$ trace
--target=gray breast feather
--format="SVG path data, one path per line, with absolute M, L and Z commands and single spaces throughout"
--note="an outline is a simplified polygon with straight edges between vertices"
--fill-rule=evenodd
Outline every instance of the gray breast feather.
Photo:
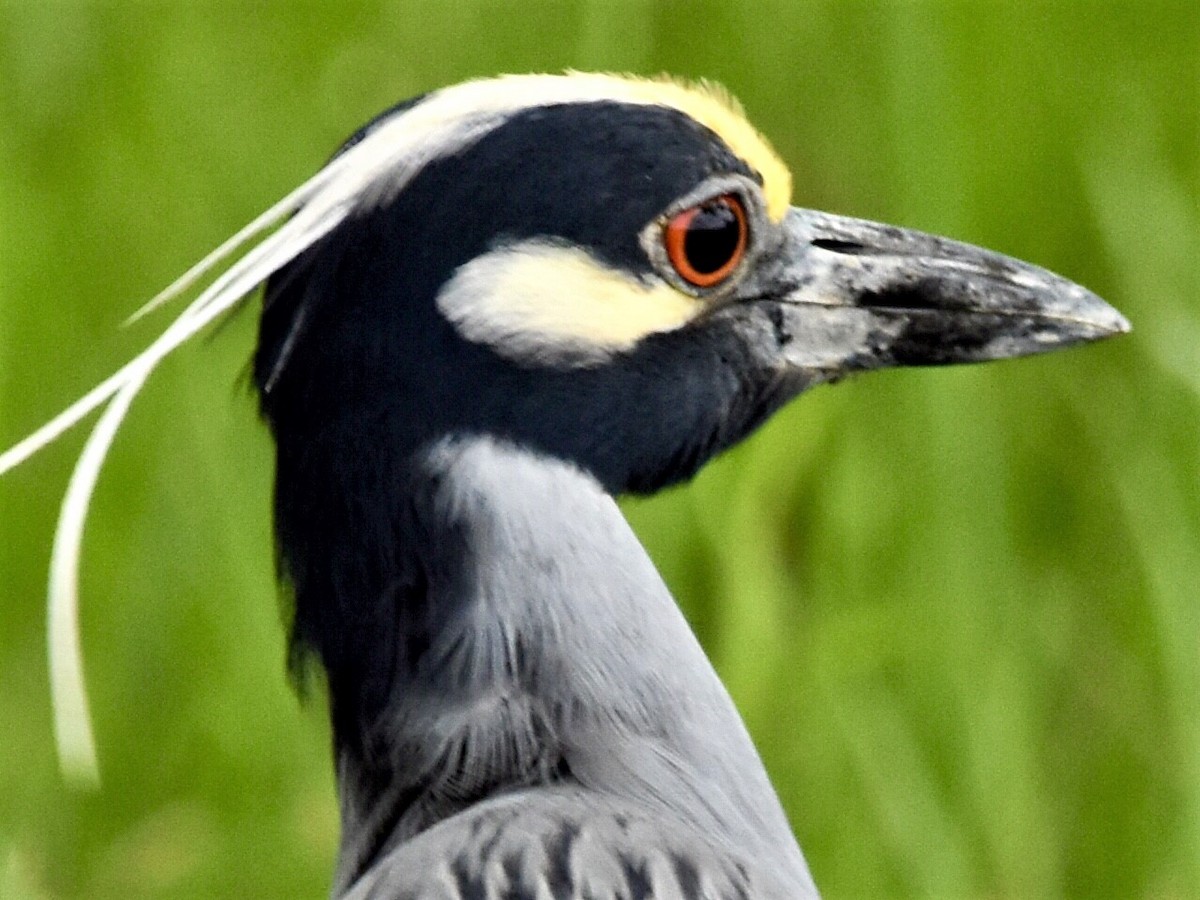
M 650 900 L 798 900 L 764 882 L 751 861 L 684 824 L 649 815 L 635 804 L 564 787 L 515 792 L 474 807 L 441 823 L 393 850 L 361 877 L 345 896 L 345 900 Z

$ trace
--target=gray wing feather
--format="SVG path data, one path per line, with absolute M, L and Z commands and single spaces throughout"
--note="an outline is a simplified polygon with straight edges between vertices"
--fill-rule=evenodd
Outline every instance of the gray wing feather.
M 388 853 L 344 894 L 345 900 L 629 900 L 798 900 L 768 883 L 752 862 L 684 824 L 661 819 L 627 802 L 601 797 L 579 789 L 561 788 L 517 792 L 488 802 L 446 820 Z

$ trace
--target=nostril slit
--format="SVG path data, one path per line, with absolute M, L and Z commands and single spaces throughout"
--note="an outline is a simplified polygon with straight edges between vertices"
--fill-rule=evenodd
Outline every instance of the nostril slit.
M 819 238 L 811 241 L 811 245 L 828 251 L 850 255 L 860 254 L 866 250 L 864 245 L 856 242 L 843 240 Z

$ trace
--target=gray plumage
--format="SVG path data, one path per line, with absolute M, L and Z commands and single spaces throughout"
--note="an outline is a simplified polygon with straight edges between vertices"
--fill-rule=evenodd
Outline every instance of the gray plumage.
M 817 896 L 810 884 L 800 883 L 789 889 L 781 886 L 753 860 L 676 819 L 651 814 L 644 805 L 576 788 L 524 790 L 486 803 L 437 826 L 387 855 L 346 894 L 347 900 L 402 900 L 419 897 L 442 900 L 608 898 L 671 900 L 787 900 Z
M 453 769 L 485 784 L 492 773 L 528 772 L 530 782 L 543 781 L 542 759 L 562 757 L 572 775 L 572 786 L 530 786 L 466 808 L 409 840 L 408 824 L 373 821 L 388 806 L 371 787 L 357 784 L 353 760 L 344 757 L 338 769 L 344 820 L 343 869 L 334 888 L 350 897 L 543 898 L 637 897 L 798 898 L 817 896 L 810 875 L 765 771 L 733 704 L 666 588 L 615 504 L 591 477 L 572 466 L 484 438 L 442 442 L 428 456 L 429 476 L 440 486 L 434 498 L 440 528 L 466 529 L 465 579 L 459 584 L 429 584 L 432 602 L 464 611 L 429 650 L 440 682 L 398 695 L 387 716 L 391 734 L 408 738 L 409 763 L 432 773 L 428 804 L 471 793 L 477 785 L 437 782 L 438 760 L 455 759 Z M 377 864 L 351 884 L 347 874 L 379 844 L 379 828 L 390 828 Z M 445 597 L 444 592 L 463 590 L 468 597 Z

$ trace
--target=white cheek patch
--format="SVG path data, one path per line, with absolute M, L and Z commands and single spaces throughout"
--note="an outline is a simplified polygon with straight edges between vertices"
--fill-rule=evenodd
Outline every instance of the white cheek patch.
M 705 307 L 704 301 L 688 295 L 654 276 L 646 280 L 606 266 L 580 248 L 535 239 L 501 246 L 461 266 L 435 298 L 439 310 L 467 340 L 487 346 L 513 361 L 547 365 L 586 366 L 601 364 L 617 352 L 630 349 L 646 335 L 674 330 L 693 320 Z

